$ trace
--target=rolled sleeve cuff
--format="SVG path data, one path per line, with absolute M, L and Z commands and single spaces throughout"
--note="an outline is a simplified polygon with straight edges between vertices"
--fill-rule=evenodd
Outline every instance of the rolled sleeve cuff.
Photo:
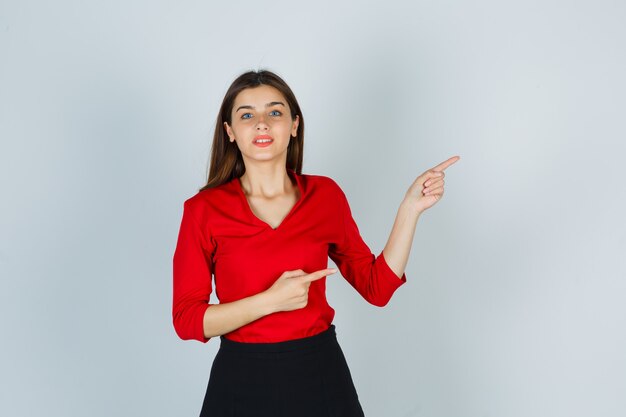
M 401 286 L 406 283 L 406 273 L 403 273 L 401 277 L 398 277 L 396 273 L 390 268 L 384 256 L 382 250 L 376 260 L 378 265 L 377 270 L 378 274 L 376 282 L 380 299 L 374 304 L 381 306 L 386 305 L 396 290 Z

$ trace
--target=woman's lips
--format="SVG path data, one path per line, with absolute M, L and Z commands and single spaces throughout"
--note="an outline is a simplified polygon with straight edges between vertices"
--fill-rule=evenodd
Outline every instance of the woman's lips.
M 256 136 L 253 142 L 254 145 L 260 147 L 266 147 L 270 146 L 273 142 L 273 140 L 270 136 L 266 135 Z

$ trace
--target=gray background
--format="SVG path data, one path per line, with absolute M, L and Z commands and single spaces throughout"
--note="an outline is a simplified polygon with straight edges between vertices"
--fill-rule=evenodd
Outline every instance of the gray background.
M 206 344 L 178 339 L 171 324 L 171 261 L 184 201 L 204 184 L 215 114 L 227 87 L 240 72 L 261 67 L 276 71 L 291 85 L 303 108 L 306 130 L 304 172 L 332 176 L 345 190 L 362 235 L 375 254 L 383 249 L 400 201 L 411 182 L 425 170 L 455 154 L 462 159 L 447 170 L 445 197 L 420 218 L 407 271 L 408 281 L 383 310 L 367 304 L 338 274 L 328 280 L 328 299 L 337 311 L 335 323 L 367 417 L 406 416 L 514 417 L 519 416 L 622 416 L 626 414 L 626 248 L 625 141 L 626 5 L 617 1 L 543 1 L 341 2 L 155 2 L 1 1 L 0 6 L 0 271 L 1 277 L 0 416 L 195 416 L 199 411 L 218 340 Z

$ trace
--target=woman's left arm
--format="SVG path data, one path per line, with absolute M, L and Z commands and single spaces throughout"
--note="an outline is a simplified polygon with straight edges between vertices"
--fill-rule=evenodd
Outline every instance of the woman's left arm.
M 460 156 L 454 156 L 423 173 L 413 182 L 399 208 L 388 240 L 383 250 L 384 257 L 390 267 L 399 278 L 403 275 L 406 267 L 418 219 L 423 211 L 431 207 L 444 195 L 444 170 L 459 160 Z

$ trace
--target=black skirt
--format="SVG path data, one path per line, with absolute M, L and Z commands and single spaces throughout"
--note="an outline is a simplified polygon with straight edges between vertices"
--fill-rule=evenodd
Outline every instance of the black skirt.
M 276 343 L 247 343 L 235 342 L 220 336 L 220 347 L 214 359 L 200 417 L 364 417 L 347 363 L 336 337 L 335 326 L 331 325 L 329 329 L 311 337 Z

